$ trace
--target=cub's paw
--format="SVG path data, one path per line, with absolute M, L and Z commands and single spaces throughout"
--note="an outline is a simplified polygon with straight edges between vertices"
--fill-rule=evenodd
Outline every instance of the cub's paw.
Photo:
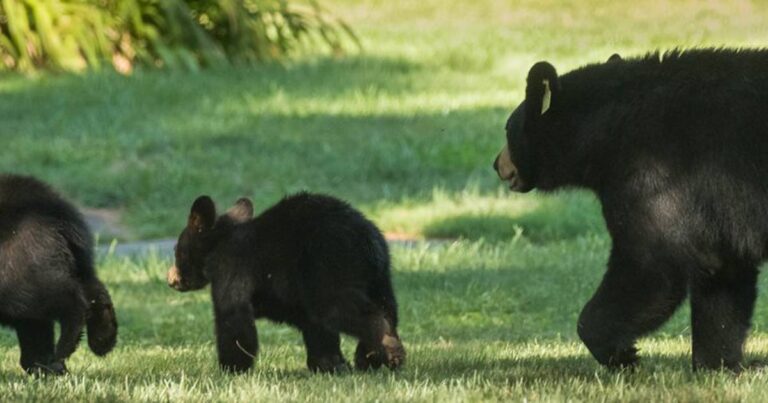
M 51 363 L 45 364 L 36 363 L 30 367 L 26 368 L 25 370 L 28 374 L 36 377 L 57 376 L 66 375 L 68 371 L 63 361 L 56 361 Z
M 355 356 L 355 365 L 356 369 L 361 370 L 377 369 L 384 365 L 393 370 L 402 366 L 405 360 L 406 352 L 399 338 L 393 335 L 384 335 L 382 339 L 381 345 L 374 348 L 370 348 L 362 343 L 358 344 Z
M 362 343 L 359 343 L 355 353 L 355 368 L 362 371 L 379 369 L 384 364 L 384 358 L 386 354 L 382 348 L 371 348 Z
M 635 367 L 639 361 L 638 349 L 633 346 L 626 348 L 617 348 L 608 358 L 607 367 L 620 370 L 625 369 L 630 369 Z
M 750 360 L 743 362 L 736 360 L 728 361 L 720 359 L 701 360 L 694 356 L 692 369 L 695 371 L 709 370 L 714 371 L 728 371 L 735 374 L 739 374 L 745 371 L 752 370 L 760 370 L 766 368 L 768 365 L 767 361 L 757 360 Z
M 317 373 L 339 373 L 348 372 L 350 369 L 350 364 L 340 355 L 336 354 L 327 356 L 308 358 L 307 365 L 310 371 Z
M 405 361 L 406 353 L 404 348 L 399 338 L 399 337 L 391 335 L 385 335 L 382 340 L 382 345 L 385 356 L 385 363 L 388 368 L 392 370 L 397 369 L 403 365 Z
M 768 370 L 768 359 L 762 358 L 757 358 L 753 359 L 749 359 L 743 364 L 739 366 L 742 370 Z
M 115 312 L 111 303 L 100 303 L 93 301 L 90 306 L 86 323 L 87 327 L 87 340 L 90 348 L 97 356 L 103 356 L 110 352 L 115 346 L 117 337 L 117 322 Z

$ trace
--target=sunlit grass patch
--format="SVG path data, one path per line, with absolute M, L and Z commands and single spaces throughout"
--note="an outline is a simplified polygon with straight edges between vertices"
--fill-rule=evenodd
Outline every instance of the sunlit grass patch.
M 439 239 L 483 239 L 491 241 L 516 241 L 522 239 L 535 242 L 555 241 L 586 235 L 605 235 L 604 225 L 599 212 L 599 206 L 593 196 L 585 193 L 563 193 L 555 195 L 517 195 L 500 188 L 496 193 L 482 194 L 476 189 L 469 188 L 461 192 L 448 192 L 440 189 L 434 190 L 431 199 L 421 202 L 404 202 L 393 205 L 382 204 L 375 209 L 375 219 L 383 224 L 383 228 L 396 233 L 407 234 L 420 238 Z
M 19 352 L 12 332 L 0 331 L 0 395 L 9 400 L 212 401 L 366 401 L 569 400 L 586 401 L 705 400 L 710 401 L 761 400 L 768 395 L 768 372 L 754 368 L 739 376 L 726 372 L 691 372 L 689 312 L 685 308 L 657 333 L 640 341 L 641 363 L 635 371 L 612 372 L 600 367 L 576 337 L 575 324 L 578 313 L 595 288 L 603 271 L 609 242 L 605 236 L 587 235 L 558 241 L 535 243 L 522 240 L 515 242 L 462 241 L 393 245 L 393 278 L 400 305 L 401 323 L 400 332 L 409 354 L 406 366 L 399 372 L 353 373 L 334 376 L 313 375 L 305 368 L 305 353 L 300 333 L 287 326 L 257 320 L 261 349 L 254 370 L 242 376 L 231 376 L 217 369 L 211 306 L 209 292 L 177 293 L 166 286 L 163 279 L 169 260 L 160 256 L 125 258 L 109 255 L 99 259 L 99 270 L 114 299 L 121 326 L 117 348 L 105 358 L 94 357 L 84 343 L 68 362 L 71 375 L 54 379 L 36 379 L 25 376 L 17 363 Z M 768 317 L 767 311 L 758 309 L 755 319 L 757 329 L 747 344 L 748 360 L 768 357 L 768 338 L 759 330 Z M 354 338 L 344 336 L 341 350 L 350 358 L 356 345 Z

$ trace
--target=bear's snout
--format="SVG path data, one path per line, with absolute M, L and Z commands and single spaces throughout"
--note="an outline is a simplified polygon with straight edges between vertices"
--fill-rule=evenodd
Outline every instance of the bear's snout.
M 525 186 L 523 182 L 519 177 L 517 168 L 512 161 L 511 154 L 507 145 L 505 145 L 496 158 L 494 162 L 493 167 L 502 181 L 508 181 L 510 190 L 517 191 L 525 191 Z
M 506 144 L 499 153 L 494 163 L 494 168 L 502 180 L 508 180 L 512 178 L 517 174 L 517 170 L 512 160 L 509 148 Z
M 167 276 L 167 282 L 170 287 L 175 289 L 179 291 L 183 291 L 184 287 L 182 282 L 180 272 L 177 266 L 173 265 L 168 271 Z

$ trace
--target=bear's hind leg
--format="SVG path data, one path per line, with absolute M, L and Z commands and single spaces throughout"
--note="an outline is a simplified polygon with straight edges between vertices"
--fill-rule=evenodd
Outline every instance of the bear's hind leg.
M 359 341 L 358 349 L 356 353 L 355 364 L 358 369 L 364 369 L 376 367 L 375 363 L 381 361 L 391 369 L 397 368 L 403 364 L 405 357 L 405 351 L 394 329 L 390 324 L 385 313 L 366 295 L 356 288 L 349 288 L 345 290 L 339 290 L 331 295 L 326 295 L 314 302 L 313 318 L 317 322 L 325 324 L 328 328 L 337 330 L 355 336 Z
M 22 367 L 27 373 L 37 375 L 51 374 L 58 375 L 66 373 L 66 368 L 62 362 L 56 362 L 54 355 L 54 321 L 26 320 L 15 322 L 15 326 L 18 338 L 21 352 L 20 363 Z
M 741 371 L 742 351 L 744 342 L 747 336 L 757 294 L 756 287 L 758 272 L 754 266 L 746 265 L 742 266 L 729 267 L 720 274 L 714 275 L 696 275 L 691 283 L 692 337 L 693 369 L 705 368 L 712 369 L 726 368 L 735 371 Z
M 380 343 L 369 344 L 362 339 L 358 344 L 355 354 L 355 367 L 360 370 L 377 369 L 386 363 L 391 368 L 397 368 L 403 364 L 405 357 L 405 351 L 397 332 L 398 318 L 397 305 L 389 278 L 385 278 L 374 287 L 374 291 L 370 297 L 379 307 L 383 314 L 382 318 L 374 319 L 373 325 L 374 329 L 379 326 L 383 329 Z
M 609 261 L 609 267 L 597 291 L 581 312 L 577 328 L 578 334 L 589 350 L 599 363 L 611 367 L 625 367 L 634 365 L 638 360 L 637 351 L 634 345 L 637 338 L 661 326 L 674 312 L 687 294 L 687 276 L 682 269 L 647 256 L 643 259 L 634 259 L 614 248 Z
M 362 321 L 363 325 L 360 332 L 359 341 L 355 355 L 355 364 L 356 368 L 362 370 L 379 368 L 382 364 L 393 370 L 402 366 L 405 360 L 406 352 L 394 327 L 390 325 L 390 321 L 385 314 L 374 314 L 367 317 Z
M 84 284 L 84 288 L 85 294 L 88 300 L 88 311 L 86 323 L 88 345 L 95 354 L 99 356 L 103 356 L 110 352 L 115 346 L 117 339 L 117 330 L 118 326 L 114 308 L 108 291 L 98 279 L 95 278 Z
M 307 354 L 307 365 L 310 370 L 314 372 L 342 372 L 349 369 L 349 365 L 344 358 L 340 349 L 340 338 L 339 333 L 330 331 L 319 325 L 310 324 L 302 328 L 302 333 L 306 348 Z

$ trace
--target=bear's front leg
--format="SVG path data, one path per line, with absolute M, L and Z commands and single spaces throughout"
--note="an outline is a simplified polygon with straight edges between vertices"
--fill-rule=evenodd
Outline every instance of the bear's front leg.
M 349 365 L 344 358 L 340 349 L 340 337 L 338 332 L 332 332 L 319 325 L 310 324 L 302 328 L 302 333 L 306 348 L 307 354 L 307 366 L 313 372 L 342 372 L 350 369 Z
M 16 323 L 15 326 L 19 342 L 21 353 L 20 363 L 23 369 L 28 373 L 34 375 L 61 375 L 67 372 L 63 362 L 56 361 L 54 355 L 54 325 L 52 321 L 42 321 L 24 320 Z
M 247 371 L 253 366 L 253 361 L 258 352 L 258 341 L 253 308 L 247 293 L 228 292 L 233 290 L 229 287 L 214 287 L 212 293 L 214 306 L 215 326 L 219 364 L 221 368 L 229 372 L 240 373 Z M 243 296 L 238 299 L 238 295 Z
M 636 257 L 631 251 L 642 251 L 641 246 L 625 249 L 616 244 L 611 253 L 608 269 L 597 291 L 584 308 L 579 318 L 577 329 L 579 336 L 598 362 L 609 367 L 625 367 L 634 365 L 638 360 L 635 342 L 637 338 L 659 327 L 672 315 L 687 294 L 687 275 L 681 268 L 658 258 L 662 253 L 652 256 L 649 252 Z

